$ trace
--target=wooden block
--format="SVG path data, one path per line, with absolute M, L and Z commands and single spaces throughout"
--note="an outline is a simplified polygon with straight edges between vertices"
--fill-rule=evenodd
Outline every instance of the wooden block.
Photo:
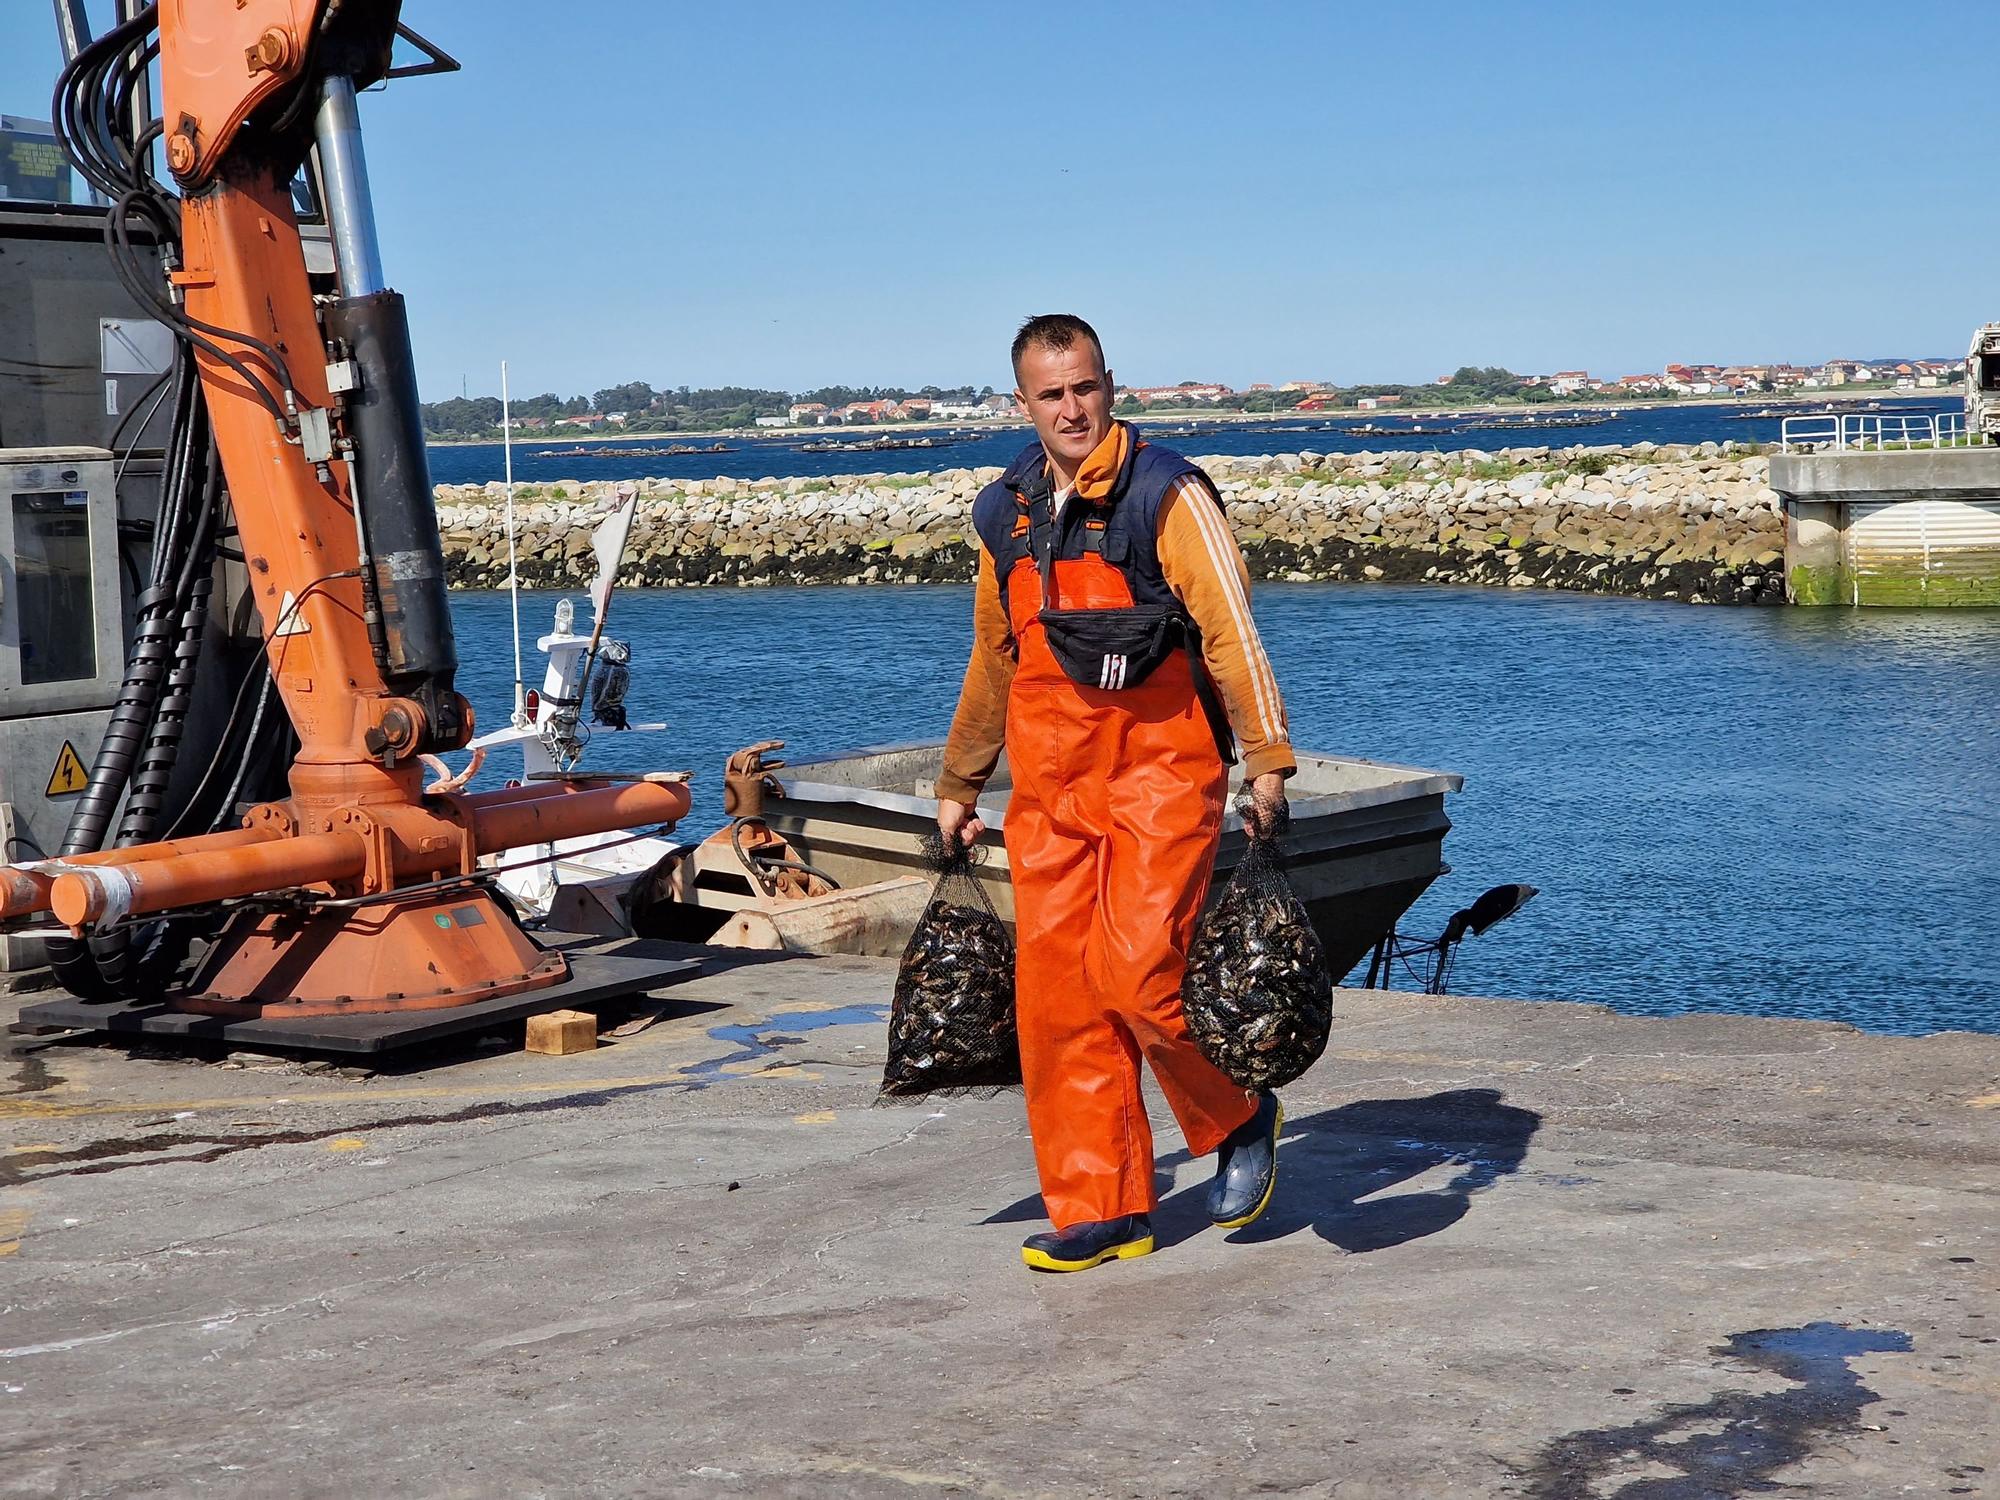
M 593 1050 L 598 1046 L 598 1023 L 595 1015 L 573 1010 L 559 1010 L 528 1017 L 526 1024 L 526 1051 L 551 1055 L 565 1055 Z

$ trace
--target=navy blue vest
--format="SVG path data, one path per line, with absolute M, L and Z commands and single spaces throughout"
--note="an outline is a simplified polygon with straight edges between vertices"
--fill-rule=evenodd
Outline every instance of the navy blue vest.
M 1134 433 L 1126 461 L 1105 502 L 1088 502 L 1072 497 L 1055 519 L 1054 559 L 1075 560 L 1093 550 L 1125 576 L 1135 604 L 1160 605 L 1186 613 L 1166 583 L 1158 555 L 1158 518 L 1161 505 L 1176 480 L 1203 472 L 1185 457 L 1157 444 L 1141 442 Z M 1039 560 L 1030 538 L 1048 547 L 1046 531 L 1025 529 L 1018 524 L 1024 516 L 1039 524 L 1052 491 L 1044 449 L 1039 441 L 1030 443 L 999 478 L 980 492 L 973 505 L 973 526 L 993 560 L 1005 607 L 1012 573 L 1021 559 Z M 1102 530 L 1086 524 L 1102 520 Z

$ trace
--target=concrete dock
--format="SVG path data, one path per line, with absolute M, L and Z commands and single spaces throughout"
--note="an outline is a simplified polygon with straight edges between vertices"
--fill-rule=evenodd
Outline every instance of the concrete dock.
M 2000 1035 L 1881 1038 L 1830 1025 L 1707 1016 L 1637 1020 L 1594 1007 L 1343 992 L 1329 1055 L 1290 1090 L 1279 1196 L 1263 1222 L 1228 1235 L 1204 1224 L 1205 1162 L 1188 1162 L 1163 1115 L 1160 1253 L 1068 1278 L 1032 1275 L 1016 1255 L 1040 1214 L 1019 1098 L 873 1108 L 893 965 L 879 959 L 715 960 L 669 992 L 657 1024 L 594 1052 L 555 1059 L 473 1044 L 366 1078 L 15 1036 L 0 1063 L 0 1494 L 28 1496 L 944 1495 L 1528 1497 L 1565 1500 L 2000 1495 Z

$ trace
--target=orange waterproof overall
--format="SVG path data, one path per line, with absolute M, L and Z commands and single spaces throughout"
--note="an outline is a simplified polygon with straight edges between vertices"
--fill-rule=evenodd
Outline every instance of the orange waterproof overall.
M 1177 649 L 1140 685 L 1108 692 L 1079 686 L 1064 675 L 1035 616 L 1042 603 L 1041 577 L 1032 559 L 1021 559 L 1004 582 L 1019 661 L 1008 695 L 1005 742 L 1014 785 L 1004 824 L 1017 919 L 1017 1012 L 1028 1114 L 1047 1214 L 1057 1228 L 1151 1211 L 1156 1203 L 1151 1132 L 1140 1089 L 1139 1057 L 1148 1059 L 1193 1155 L 1207 1155 L 1252 1114 L 1255 1101 L 1203 1057 L 1185 1029 L 1179 996 L 1188 945 L 1211 878 L 1224 804 L 1226 770 L 1198 696 L 1187 652 Z M 1065 609 L 1130 608 L 1133 595 L 1120 569 L 1091 554 L 1055 563 L 1055 593 Z

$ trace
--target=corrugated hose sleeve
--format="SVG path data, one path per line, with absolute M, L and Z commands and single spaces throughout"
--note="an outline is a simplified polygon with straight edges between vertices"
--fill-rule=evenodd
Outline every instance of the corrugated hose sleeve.
M 973 643 L 966 673 L 946 745 L 937 789 L 940 798 L 972 804 L 994 770 L 1004 744 L 1008 694 L 1017 665 L 1018 651 L 990 553 L 981 546 L 974 595 Z
M 1200 630 L 1203 661 L 1224 703 L 1247 777 L 1274 771 L 1289 774 L 1297 768 L 1283 699 L 1251 613 L 1248 572 L 1216 495 L 1199 475 L 1190 474 L 1175 482 L 1159 509 L 1158 555 L 1165 580 Z

